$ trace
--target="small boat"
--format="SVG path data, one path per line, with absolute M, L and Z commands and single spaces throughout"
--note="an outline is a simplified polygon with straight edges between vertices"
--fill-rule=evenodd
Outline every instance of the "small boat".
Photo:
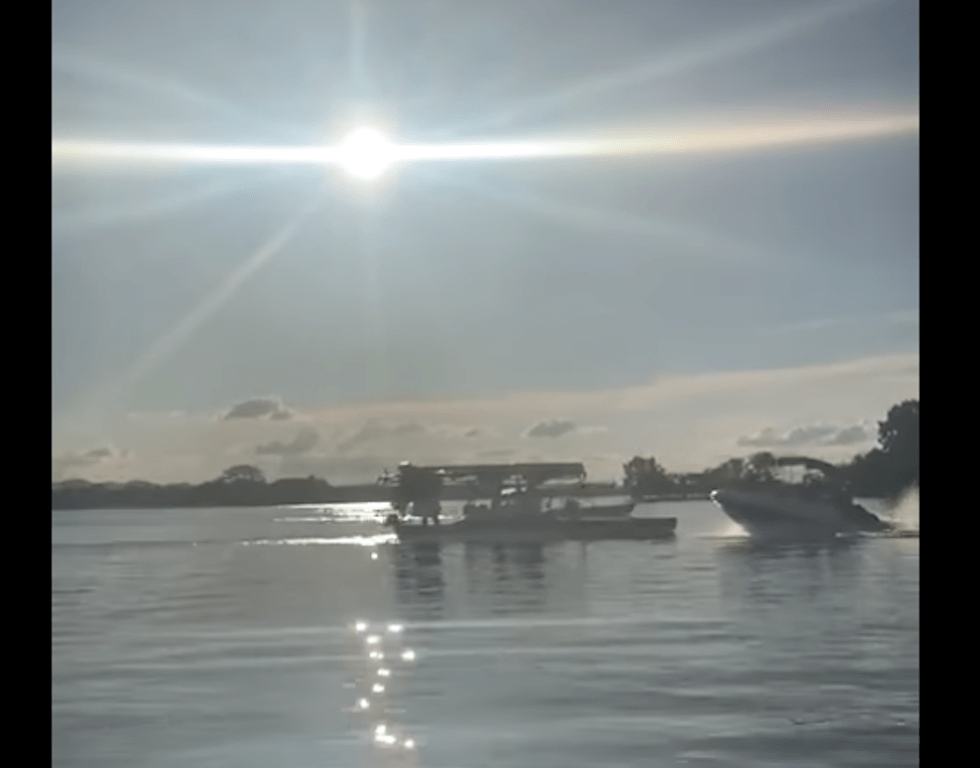
M 642 540 L 670 538 L 675 534 L 677 518 L 636 518 L 631 516 L 635 504 L 583 505 L 569 496 L 571 489 L 541 488 L 549 481 L 573 478 L 582 482 L 585 468 L 580 464 L 467 465 L 421 468 L 403 464 L 400 470 L 392 511 L 383 522 L 403 540 L 532 541 L 633 539 Z M 470 502 L 464 506 L 462 519 L 441 523 L 439 499 L 443 482 L 467 482 L 476 495 L 489 500 L 484 503 Z M 564 505 L 553 503 L 564 496 Z
M 826 538 L 892 530 L 893 526 L 854 502 L 839 476 L 839 470 L 826 462 L 805 457 L 785 457 L 774 460 L 774 467 L 804 466 L 809 471 L 819 473 L 823 477 L 808 476 L 801 485 L 781 481 L 768 473 L 761 477 L 740 480 L 712 492 L 711 499 L 735 522 L 754 538 Z

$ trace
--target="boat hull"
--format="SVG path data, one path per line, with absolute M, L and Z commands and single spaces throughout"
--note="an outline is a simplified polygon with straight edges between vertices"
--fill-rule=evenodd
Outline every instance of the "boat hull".
M 406 524 L 399 522 L 391 526 L 401 541 L 446 541 L 533 542 L 552 541 L 651 540 L 672 538 L 675 534 L 677 518 L 628 518 L 616 520 L 596 520 L 582 519 L 566 521 L 514 521 L 509 525 L 476 523 L 465 520 L 437 525 Z
M 761 492 L 720 490 L 712 493 L 712 501 L 751 536 L 764 539 L 829 538 L 871 532 L 888 530 L 889 526 L 870 513 L 855 505 L 845 508 L 830 501 L 802 499 L 794 496 Z
M 630 516 L 636 505 L 632 503 L 582 507 L 577 510 L 564 509 L 558 512 L 556 516 L 560 521 L 586 519 L 590 520 L 609 519 L 624 521 L 632 519 Z

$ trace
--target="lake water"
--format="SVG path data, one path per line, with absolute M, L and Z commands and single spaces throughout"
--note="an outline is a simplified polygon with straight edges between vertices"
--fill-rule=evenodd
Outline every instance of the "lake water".
M 660 543 L 626 542 L 566 543 L 543 547 L 456 544 L 415 549 L 373 537 L 381 530 L 346 510 L 336 514 L 309 508 L 53 512 L 52 516 L 52 754 L 54 767 L 225 766 L 239 768 L 362 766 L 569 768 L 688 766 L 741 767 L 918 766 L 919 724 L 919 538 L 872 538 L 829 546 L 760 548 L 741 536 L 711 503 L 658 504 L 655 512 L 679 517 L 677 539 Z

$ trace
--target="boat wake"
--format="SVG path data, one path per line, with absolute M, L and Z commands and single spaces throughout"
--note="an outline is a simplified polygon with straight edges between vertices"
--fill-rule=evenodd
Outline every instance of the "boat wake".
M 913 488 L 902 495 L 888 511 L 889 516 L 898 530 L 904 532 L 907 537 L 918 537 L 919 527 L 919 488 Z
M 371 547 L 396 541 L 397 537 L 391 533 L 374 536 L 354 536 L 330 538 L 314 537 L 306 537 L 250 540 L 239 542 L 244 546 L 269 546 L 284 545 L 288 546 L 349 545 Z
M 353 505 L 291 507 L 291 511 L 298 513 L 274 518 L 275 523 L 327 523 L 374 522 L 379 521 L 389 508 L 388 504 L 373 504 Z

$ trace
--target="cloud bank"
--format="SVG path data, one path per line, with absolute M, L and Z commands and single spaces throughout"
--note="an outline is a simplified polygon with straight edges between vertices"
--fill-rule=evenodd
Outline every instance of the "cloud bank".
M 736 444 L 743 447 L 764 448 L 796 448 L 808 446 L 844 446 L 872 442 L 876 439 L 876 433 L 869 427 L 863 424 L 857 424 L 845 427 L 821 424 L 814 424 L 795 427 L 782 433 L 770 427 L 751 435 L 739 437 Z
M 590 477 L 601 480 L 621 477 L 623 464 L 635 455 L 651 456 L 673 471 L 696 471 L 759 450 L 799 450 L 831 461 L 846 460 L 874 443 L 876 424 L 893 404 L 920 396 L 917 354 L 872 358 L 825 365 L 767 370 L 733 371 L 665 378 L 622 388 L 581 391 L 531 391 L 468 399 L 356 403 L 304 410 L 303 430 L 284 436 L 281 422 L 270 417 L 286 409 L 274 398 L 260 398 L 256 405 L 237 404 L 235 418 L 214 420 L 214 413 L 145 415 L 125 420 L 95 445 L 121 442 L 136 451 L 125 463 L 105 455 L 104 449 L 85 448 L 72 454 L 72 444 L 54 445 L 63 454 L 53 462 L 53 475 L 69 465 L 83 475 L 118 480 L 138 478 L 161 482 L 199 482 L 216 477 L 232 464 L 260 463 L 269 477 L 319 475 L 333 483 L 372 482 L 382 470 L 404 460 L 420 463 L 507 461 L 585 461 Z M 582 427 L 601 423 L 605 429 Z

